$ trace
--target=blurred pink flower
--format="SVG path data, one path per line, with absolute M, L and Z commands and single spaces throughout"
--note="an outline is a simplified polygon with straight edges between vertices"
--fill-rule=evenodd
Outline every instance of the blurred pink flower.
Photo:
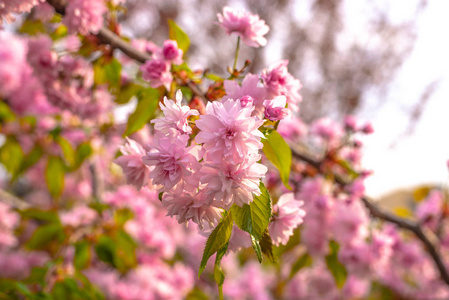
M 221 27 L 225 30 L 228 35 L 235 34 L 241 37 L 242 41 L 248 46 L 253 47 L 265 46 L 267 42 L 266 38 L 262 36 L 268 33 L 269 27 L 265 23 L 265 21 L 260 19 L 258 15 L 254 15 L 244 11 L 225 6 L 223 9 L 223 14 L 218 13 L 217 16 Z
M 182 58 L 183 56 L 183 50 L 179 49 L 178 46 L 177 42 L 174 40 L 165 40 L 162 49 L 160 49 L 160 53 L 157 53 L 158 58 L 160 58 L 171 62 L 176 65 L 182 64 L 183 60 Z
M 170 90 L 170 86 L 173 80 L 172 75 L 170 71 L 170 64 L 166 61 L 159 59 L 153 59 L 145 62 L 140 68 L 142 75 L 143 79 L 148 80 L 151 87 L 157 88 L 163 85 L 168 90 Z
M 103 25 L 103 15 L 107 10 L 107 9 L 103 0 L 70 0 L 65 10 L 65 14 L 63 19 L 63 23 L 67 26 L 69 34 L 78 33 L 78 32 L 85 36 L 91 32 L 95 34 L 99 32 L 99 31 Z
M 120 150 L 123 156 L 118 157 L 114 162 L 119 165 L 122 169 L 124 173 L 128 183 L 134 185 L 138 189 L 147 184 L 149 177 L 149 167 L 144 164 L 142 158 L 146 153 L 143 147 L 138 143 L 132 139 L 126 138 L 126 142 L 125 146 L 120 146 Z
M 78 206 L 67 212 L 61 212 L 60 215 L 61 222 L 62 224 L 74 227 L 83 226 L 91 224 L 98 216 L 97 212 L 94 210 L 86 206 Z
M 278 96 L 271 100 L 266 100 L 262 103 L 265 108 L 265 118 L 266 118 L 272 121 L 277 121 L 281 120 L 285 118 L 289 115 L 289 110 L 285 107 L 286 105 L 286 97 L 284 96 Z
M 301 207 L 304 204 L 303 201 L 296 200 L 293 193 L 282 194 L 277 203 L 273 208 L 273 219 L 269 226 L 269 232 L 274 244 L 278 246 L 281 244 L 286 245 L 289 239 L 293 234 L 293 230 L 298 226 L 303 223 L 303 219 L 306 213 Z

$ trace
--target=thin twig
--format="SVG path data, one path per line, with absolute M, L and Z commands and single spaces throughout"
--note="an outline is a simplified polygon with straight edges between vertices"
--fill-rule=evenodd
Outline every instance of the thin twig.
M 2 189 L 0 189 L 0 201 L 7 204 L 12 207 L 21 210 L 26 209 L 30 207 L 30 205 L 26 202 L 12 194 L 11 194 L 6 191 Z

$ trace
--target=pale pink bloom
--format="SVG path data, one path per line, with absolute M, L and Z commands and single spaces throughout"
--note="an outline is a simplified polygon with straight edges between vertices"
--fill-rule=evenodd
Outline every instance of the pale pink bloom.
M 26 42 L 16 37 L 2 33 L 0 36 L 0 58 L 0 97 L 7 97 L 13 93 L 18 88 L 22 86 L 23 73 L 23 69 L 28 69 L 28 73 L 31 71 L 26 61 L 26 56 L 28 49 Z
M 286 245 L 289 239 L 293 234 L 293 230 L 301 224 L 303 223 L 303 219 L 306 213 L 301 207 L 304 205 L 303 201 L 296 200 L 293 193 L 282 194 L 277 203 L 273 208 L 273 216 L 272 221 L 269 226 L 269 232 L 274 244 L 278 246 L 281 244 Z
M 371 253 L 370 246 L 365 243 L 360 243 L 341 247 L 338 253 L 338 258 L 341 263 L 344 264 L 347 269 L 350 273 L 361 277 L 365 277 L 370 276 L 371 266 L 374 261 Z
M 291 118 L 287 118 L 280 121 L 277 130 L 279 134 L 280 134 L 286 139 L 290 141 L 294 141 L 295 140 L 306 136 L 307 134 L 308 129 L 305 123 L 303 122 L 297 117 L 292 116 Z
M 265 118 L 266 118 L 272 121 L 277 121 L 281 120 L 285 118 L 289 115 L 289 110 L 285 107 L 286 105 L 286 97 L 284 96 L 278 96 L 271 100 L 265 100 L 263 104 L 265 108 Z
M 357 123 L 357 121 L 355 117 L 351 115 L 346 115 L 344 119 L 344 125 L 346 130 L 354 132 L 358 131 L 359 127 Z
M 0 248 L 3 246 L 11 247 L 17 245 L 17 239 L 14 235 L 14 228 L 18 225 L 19 221 L 19 215 L 10 208 L 7 204 L 0 202 Z
M 164 135 L 160 133 L 155 134 L 154 143 L 151 148 L 152 150 L 143 157 L 143 163 L 150 167 L 154 167 L 149 176 L 152 180 L 152 184 L 159 186 L 161 191 L 167 191 L 182 181 L 186 181 L 193 173 L 193 167 L 197 164 L 197 160 L 193 154 L 192 155 L 193 148 L 187 148 L 187 143 L 189 139 L 189 135 L 180 135 L 172 128 L 168 135 Z
M 233 203 L 241 207 L 245 204 L 252 202 L 254 195 L 259 196 L 261 193 L 259 186 L 260 179 L 263 178 L 267 171 L 267 167 L 257 162 L 260 158 L 258 154 L 257 156 L 247 156 L 241 163 L 232 163 L 224 159 L 221 165 L 211 164 L 205 164 L 201 170 L 201 183 L 206 184 L 204 193 L 207 195 L 208 199 L 216 202 L 216 206 L 222 207 L 226 209 L 230 208 Z
M 183 60 L 182 58 L 183 56 L 183 50 L 179 49 L 178 46 L 177 42 L 174 40 L 165 40 L 162 49 L 160 49 L 160 52 L 155 54 L 157 57 L 171 62 L 176 65 L 182 64 Z
M 170 71 L 170 64 L 166 61 L 159 59 L 154 59 L 145 62 L 140 68 L 142 75 L 143 79 L 148 80 L 151 87 L 157 88 L 163 85 L 168 90 L 170 90 L 170 86 L 173 80 L 172 75 Z
M 250 116 L 255 107 L 248 107 L 242 108 L 239 101 L 230 99 L 223 102 L 216 101 L 208 104 L 206 108 L 207 114 L 201 115 L 199 120 L 196 121 L 196 126 L 201 130 L 196 137 L 196 142 L 203 145 L 206 150 L 209 158 L 216 163 L 220 163 L 223 158 L 228 159 L 233 162 L 239 162 L 245 159 L 251 153 L 257 154 L 262 147 L 261 139 L 264 135 L 257 129 L 262 125 L 263 121 Z
M 0 252 L 0 278 L 6 278 L 11 279 L 22 280 L 28 277 L 33 267 L 44 267 L 44 264 L 48 262 L 49 258 L 47 254 L 43 252 L 33 251 L 25 251 L 17 249 L 13 251 L 4 251 Z
M 267 92 L 260 82 L 259 76 L 249 73 L 244 77 L 241 86 L 237 81 L 233 80 L 224 80 L 224 86 L 226 93 L 222 100 L 235 99 L 240 99 L 242 107 L 248 106 L 244 104 L 246 102 L 245 97 L 249 96 L 253 99 L 252 104 L 255 108 L 252 114 L 253 116 L 257 116 L 262 120 L 264 112 L 263 102 L 267 97 Z
M 2 27 L 3 19 L 5 19 L 7 23 L 12 23 L 15 19 L 13 15 L 14 14 L 19 14 L 27 12 L 30 12 L 33 7 L 39 4 L 39 0 L 7 0 L 5 1 L 1 1 L 0 6 L 0 30 Z
M 142 158 L 146 153 L 143 147 L 138 143 L 132 139 L 126 138 L 126 142 L 125 146 L 120 146 L 120 150 L 123 156 L 118 157 L 114 162 L 119 165 L 122 169 L 125 175 L 128 184 L 132 184 L 138 189 L 147 184 L 149 176 L 149 168 L 143 163 Z
M 240 229 L 235 225 L 234 224 L 231 236 L 229 242 L 228 247 L 228 251 L 236 252 L 242 249 L 243 248 L 248 248 L 252 246 L 251 238 L 250 237 L 249 233 L 245 232 Z
M 438 190 L 434 190 L 419 204 L 416 210 L 416 215 L 419 220 L 430 227 L 430 228 L 435 229 L 438 223 L 438 222 L 442 215 L 443 198 L 443 194 Z
M 335 147 L 339 145 L 340 141 L 344 134 L 343 130 L 339 124 L 328 118 L 322 118 L 313 122 L 310 128 L 310 132 L 315 135 L 319 137 L 322 141 L 326 143 L 331 147 Z
M 44 22 L 50 22 L 53 17 L 55 13 L 55 9 L 51 5 L 46 2 L 41 2 L 34 8 L 33 13 L 33 18 Z
M 366 299 L 366 298 L 371 287 L 371 282 L 367 279 L 362 279 L 353 275 L 349 275 L 346 281 L 342 291 L 345 299 Z
M 360 201 L 344 202 L 346 201 L 336 201 L 333 211 L 334 216 L 333 217 L 332 224 L 330 228 L 336 240 L 341 244 L 349 244 L 363 242 L 366 237 L 367 237 L 368 233 L 367 229 L 369 220 L 366 212 Z
M 288 60 L 283 60 L 269 67 L 268 70 L 264 70 L 261 77 L 265 85 L 269 92 L 272 97 L 282 95 L 286 96 L 289 110 L 296 112 L 300 109 L 298 105 L 302 100 L 302 96 L 298 93 L 302 86 L 299 80 L 294 78 L 288 71 L 287 67 L 288 63 Z
M 159 105 L 164 114 L 164 117 L 158 118 L 151 121 L 154 125 L 154 129 L 167 134 L 171 127 L 172 128 L 176 129 L 182 134 L 189 134 L 192 132 L 192 128 L 189 126 L 188 117 L 193 116 L 199 115 L 198 111 L 194 109 L 190 109 L 190 107 L 186 105 L 181 105 L 182 97 L 181 89 L 176 92 L 176 102 L 172 100 L 167 99 L 167 97 L 164 98 L 164 106 L 161 102 Z
M 67 212 L 61 212 L 60 215 L 61 223 L 67 226 L 76 227 L 90 225 L 98 216 L 96 211 L 86 206 L 78 206 Z
M 65 10 L 65 14 L 63 19 L 63 23 L 67 26 L 69 34 L 79 33 L 83 35 L 89 34 L 90 32 L 95 34 L 99 32 L 99 31 L 103 25 L 103 15 L 107 10 L 107 9 L 103 0 L 70 0 Z
M 200 229 L 204 228 L 205 222 L 210 224 L 211 226 L 215 226 L 220 221 L 222 209 L 215 207 L 206 202 L 204 197 L 201 192 L 196 194 L 193 194 L 185 191 L 183 192 L 170 191 L 164 193 L 162 199 L 162 203 L 167 209 L 167 215 L 172 217 L 176 216 L 178 223 L 185 223 L 190 220 L 199 225 Z
M 265 46 L 267 42 L 266 38 L 262 36 L 268 33 L 269 27 L 265 23 L 265 21 L 260 19 L 258 15 L 254 15 L 244 11 L 226 6 L 223 9 L 223 14 L 218 13 L 217 16 L 221 27 L 225 30 L 228 35 L 235 34 L 241 37 L 242 41 L 248 46 L 257 48 L 260 46 Z

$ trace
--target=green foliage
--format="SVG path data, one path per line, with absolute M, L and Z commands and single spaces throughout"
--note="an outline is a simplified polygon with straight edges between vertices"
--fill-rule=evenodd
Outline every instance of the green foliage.
M 56 282 L 52 289 L 51 294 L 52 298 L 56 300 L 62 299 L 67 300 L 82 300 L 86 299 L 99 300 L 104 299 L 103 295 L 94 287 L 86 280 L 80 280 L 79 276 L 75 277 L 67 277 L 62 280 Z
M 120 86 L 121 76 L 121 71 L 122 67 L 118 60 L 114 58 L 112 59 L 106 58 L 103 56 L 98 59 L 98 60 L 94 62 L 93 66 L 94 74 L 94 81 L 95 85 L 108 84 L 109 88 L 113 91 L 118 91 Z
M 277 260 L 273 252 L 273 245 L 271 237 L 267 228 L 264 232 L 262 238 L 259 242 L 261 249 L 262 253 L 264 253 L 268 258 L 271 262 L 277 262 Z
M 73 168 L 75 170 L 79 168 L 83 162 L 93 154 L 93 150 L 89 142 L 86 142 L 79 144 L 76 150 L 75 157 L 75 164 Z
M 57 223 L 49 223 L 51 224 L 42 225 L 35 230 L 31 237 L 26 244 L 26 247 L 31 250 L 39 250 L 48 249 L 52 247 L 52 243 L 58 245 L 64 241 L 65 237 L 64 231 L 62 225 Z
M 276 167 L 280 171 L 281 180 L 288 189 L 292 189 L 288 184 L 292 162 L 292 152 L 289 146 L 285 141 L 281 135 L 276 131 L 273 130 L 266 133 L 266 138 L 263 142 L 263 151 L 265 155 Z
M 75 245 L 74 265 L 77 270 L 81 270 L 87 268 L 89 265 L 91 258 L 91 252 L 90 245 L 88 241 L 82 241 L 75 244 Z
M 96 253 L 99 259 L 109 264 L 114 267 L 122 273 L 126 273 L 129 269 L 134 268 L 137 264 L 136 255 L 135 251 L 137 246 L 133 239 L 123 230 L 119 230 L 108 236 L 104 235 L 100 236 L 95 247 Z
M 64 186 L 64 177 L 66 171 L 64 161 L 60 157 L 54 156 L 49 156 L 48 159 L 45 171 L 45 176 L 48 189 L 50 193 L 54 198 L 58 198 L 62 193 Z
M 218 286 L 220 299 L 223 299 L 223 291 L 222 289 L 225 278 L 224 272 L 223 271 L 221 267 L 221 261 L 223 257 L 226 253 L 228 246 L 228 241 L 224 246 L 217 251 L 216 259 L 214 269 L 214 279 Z
M 307 253 L 306 253 L 299 257 L 299 258 L 293 265 L 291 269 L 290 276 L 290 278 L 293 278 L 297 273 L 297 272 L 301 270 L 302 268 L 307 267 L 312 265 L 313 261 L 312 257 Z
M 46 31 L 44 26 L 42 22 L 38 20 L 34 20 L 31 18 L 27 18 L 22 24 L 22 25 L 19 29 L 19 33 L 24 33 L 29 35 L 34 36 L 44 33 Z
M 261 192 L 261 196 L 255 196 L 253 200 L 250 204 L 246 204 L 241 207 L 234 205 L 231 207 L 231 211 L 234 217 L 235 224 L 241 229 L 249 233 L 251 237 L 252 244 L 256 254 L 260 262 L 262 261 L 262 250 L 260 242 L 265 236 L 264 243 L 264 249 L 271 258 L 272 256 L 272 248 L 268 239 L 269 235 L 266 231 L 272 215 L 272 207 L 271 198 L 262 181 L 259 186 Z
M 168 21 L 169 29 L 169 37 L 171 40 L 175 40 L 177 43 L 179 48 L 183 50 L 184 54 L 187 52 L 190 46 L 190 40 L 188 36 L 173 20 L 169 19 Z
M 226 246 L 229 241 L 232 232 L 233 222 L 233 217 L 231 212 L 226 212 L 222 220 L 213 231 L 210 235 L 206 243 L 205 250 L 204 248 L 202 259 L 199 270 L 199 276 L 201 275 L 205 268 L 208 260 L 213 254 L 219 251 Z
M 331 251 L 330 252 L 325 258 L 327 266 L 329 270 L 333 276 L 335 280 L 336 284 L 338 288 L 342 288 L 346 280 L 347 276 L 347 271 L 344 265 L 339 262 L 338 258 L 339 244 L 334 241 L 330 241 L 329 246 Z
M 117 95 L 115 101 L 118 104 L 123 104 L 128 103 L 133 96 L 135 96 L 145 88 L 141 86 L 133 83 L 128 83 L 128 84 L 121 86 L 120 90 Z
M 0 161 L 5 167 L 8 172 L 13 176 L 14 176 L 19 172 L 24 156 L 22 149 L 20 145 L 14 138 L 8 137 L 3 145 L 0 149 Z
M 123 227 L 125 223 L 129 220 L 133 218 L 133 212 L 128 208 L 123 208 L 116 210 L 114 214 L 114 218 L 116 223 L 119 227 Z
M 148 88 L 138 93 L 138 99 L 139 101 L 135 110 L 128 119 L 127 126 L 124 136 L 128 136 L 137 131 L 141 129 L 149 120 L 153 118 L 154 114 L 159 102 L 159 97 L 160 95 L 158 89 Z

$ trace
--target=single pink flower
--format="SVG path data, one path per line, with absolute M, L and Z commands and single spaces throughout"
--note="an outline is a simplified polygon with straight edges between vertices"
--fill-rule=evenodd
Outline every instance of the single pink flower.
M 186 105 L 181 105 L 182 98 L 182 94 L 179 89 L 176 94 L 176 101 L 170 100 L 165 97 L 164 100 L 164 105 L 160 102 L 160 107 L 164 114 L 164 117 L 155 119 L 151 121 L 154 125 L 155 129 L 161 132 L 166 133 L 172 128 L 176 129 L 182 134 L 190 134 L 192 130 L 188 123 L 188 119 L 190 116 L 199 115 L 198 111 L 194 109 L 190 109 L 190 107 Z
M 286 245 L 289 239 L 293 234 L 293 230 L 298 226 L 303 223 L 303 219 L 306 213 L 301 207 L 305 203 L 302 201 L 296 200 L 293 193 L 288 193 L 282 195 L 279 199 L 278 203 L 273 207 L 273 220 L 269 226 L 269 232 L 274 244 L 278 246 L 281 244 Z
M 265 23 L 265 21 L 260 19 L 258 15 L 254 15 L 244 11 L 225 6 L 223 9 L 223 14 L 217 14 L 218 19 L 221 27 L 225 30 L 228 35 L 235 34 L 241 37 L 242 41 L 248 46 L 257 48 L 260 46 L 265 46 L 267 42 L 266 38 L 262 36 L 268 33 L 269 27 Z
M 183 60 L 182 58 L 183 56 L 183 50 L 179 49 L 178 46 L 177 42 L 173 40 L 165 40 L 162 49 L 160 49 L 159 57 L 171 62 L 176 65 L 182 64 Z
M 145 62 L 140 68 L 142 75 L 143 79 L 148 80 L 151 87 L 157 88 L 163 85 L 168 90 L 170 90 L 170 86 L 173 80 L 173 78 L 170 72 L 170 64 L 166 61 L 159 59 L 153 59 Z
M 138 143 L 132 139 L 126 138 L 126 142 L 125 146 L 121 146 L 120 149 L 122 156 L 118 157 L 114 162 L 119 165 L 122 169 L 124 173 L 128 183 L 134 185 L 138 189 L 147 184 L 149 176 L 149 167 L 143 163 L 142 158 L 146 153 L 143 147 Z
M 271 100 L 265 100 L 263 104 L 265 108 L 265 118 L 266 118 L 272 121 L 277 121 L 281 120 L 285 118 L 289 115 L 289 110 L 285 107 L 286 105 L 286 97 L 284 96 L 278 96 Z
M 288 63 L 288 60 L 283 60 L 271 66 L 266 70 L 264 70 L 261 77 L 272 98 L 273 97 L 281 95 L 286 96 L 289 110 L 296 112 L 300 109 L 298 105 L 302 100 L 302 96 L 298 93 L 302 86 L 299 80 L 294 78 L 288 71 L 287 67 Z
M 250 116 L 255 107 L 246 107 L 242 108 L 240 102 L 230 99 L 223 102 L 216 101 L 208 104 L 206 108 L 207 114 L 201 115 L 199 120 L 196 121 L 196 126 L 201 130 L 196 137 L 196 142 L 203 145 L 207 152 L 207 156 L 216 163 L 220 163 L 223 158 L 228 159 L 233 162 L 239 162 L 245 159 L 251 153 L 257 154 L 262 147 L 261 139 L 264 135 L 257 129 L 262 125 L 263 121 Z

